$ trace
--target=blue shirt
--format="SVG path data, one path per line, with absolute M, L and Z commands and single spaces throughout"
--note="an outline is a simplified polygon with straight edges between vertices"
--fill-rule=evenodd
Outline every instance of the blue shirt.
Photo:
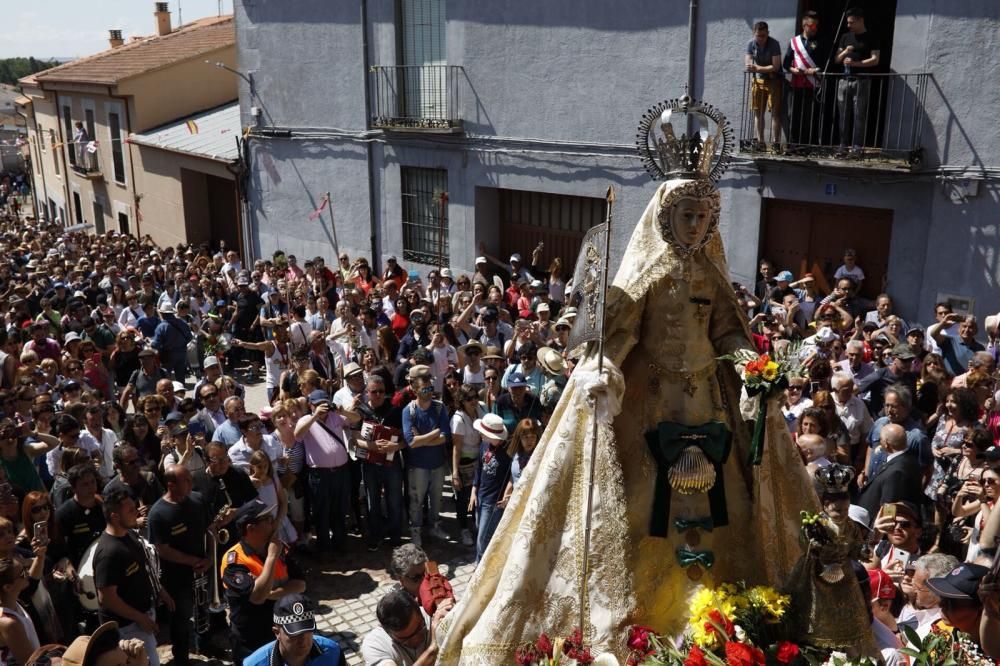
M 142 316 L 137 320 L 136 325 L 137 328 L 145 338 L 151 338 L 154 336 L 156 329 L 160 322 L 159 318 L 155 316 Z
M 484 438 L 480 443 L 480 448 L 473 485 L 476 489 L 478 502 L 482 505 L 494 504 L 499 500 L 510 478 L 511 466 L 512 461 L 506 450 L 507 442 L 501 442 L 493 448 Z
M 436 469 L 444 465 L 446 461 L 446 443 L 432 446 L 419 447 L 415 449 L 409 448 L 415 436 L 425 434 L 439 428 L 446 439 L 450 440 L 451 434 L 448 411 L 442 403 L 434 400 L 428 410 L 421 409 L 415 400 L 403 408 L 403 435 L 407 446 L 406 461 L 409 466 L 425 469 Z
M 211 441 L 224 443 L 227 447 L 231 447 L 242 438 L 242 434 L 238 426 L 234 424 L 228 419 L 217 427 L 214 432 Z
M 772 57 L 777 56 L 780 60 L 782 55 L 780 43 L 772 37 L 768 37 L 766 44 L 762 46 L 753 38 L 749 41 L 746 51 L 746 55 L 751 55 L 754 63 L 760 66 L 772 66 Z M 755 74 L 755 78 L 764 79 L 777 79 L 780 75 L 780 64 L 778 71 L 773 73 L 761 73 Z
M 967 344 L 958 336 L 944 335 L 939 344 L 945 365 L 950 374 L 957 376 L 967 372 L 969 363 L 976 352 L 985 351 L 985 347 L 977 341 Z
M 927 436 L 920 423 L 911 417 L 905 423 L 901 424 L 906 431 L 907 443 L 906 455 L 915 455 L 924 469 L 933 463 L 933 454 L 931 448 L 931 441 Z M 869 436 L 869 446 L 874 449 L 871 454 L 869 469 L 866 476 L 871 479 L 881 468 L 885 464 L 888 454 L 880 445 L 880 439 L 881 429 L 890 422 L 888 417 L 884 416 L 875 421 Z
M 304 664 L 319 666 L 324 666 L 328 665 L 337 666 L 342 663 L 342 652 L 338 643 L 324 636 L 313 634 L 313 648 Z M 260 647 L 243 661 L 244 666 L 267 666 L 270 662 L 272 653 L 278 641 L 273 641 Z M 288 663 L 281 660 L 283 664 Z

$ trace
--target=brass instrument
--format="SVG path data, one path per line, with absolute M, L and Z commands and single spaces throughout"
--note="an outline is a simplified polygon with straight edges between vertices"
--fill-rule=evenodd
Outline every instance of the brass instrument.
M 226 611 L 226 604 L 221 600 L 220 587 L 220 576 L 218 560 L 218 544 L 227 544 L 230 539 L 230 532 L 225 527 L 218 527 L 214 532 L 210 529 L 207 534 L 211 538 L 212 550 L 212 590 L 211 601 L 208 609 L 209 613 L 221 613 Z M 231 500 L 223 480 L 219 477 L 218 481 L 225 498 L 225 503 L 213 522 L 219 522 L 232 507 Z

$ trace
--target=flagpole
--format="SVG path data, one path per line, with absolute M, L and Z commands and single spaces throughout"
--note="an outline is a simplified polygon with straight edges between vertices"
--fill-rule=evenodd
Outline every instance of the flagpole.
M 335 264 L 339 261 L 340 253 L 335 224 L 333 207 L 332 203 L 331 194 L 328 190 L 325 194 L 326 200 L 330 208 L 331 222 L 331 227 L 334 247 L 336 255 L 335 258 Z

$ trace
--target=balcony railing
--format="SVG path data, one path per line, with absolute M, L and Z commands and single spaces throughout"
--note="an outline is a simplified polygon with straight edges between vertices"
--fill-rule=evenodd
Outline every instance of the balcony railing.
M 456 132 L 462 131 L 462 121 L 459 117 L 459 91 L 464 72 L 463 67 L 444 65 L 426 65 L 422 66 L 373 66 L 370 71 L 372 96 L 370 113 L 373 127 L 385 129 Z
M 811 86 L 801 86 L 804 80 L 790 81 L 783 78 L 769 80 L 755 79 L 755 74 L 747 73 L 744 80 L 739 144 L 741 153 L 759 157 L 802 158 L 819 160 L 852 161 L 860 164 L 915 167 L 922 161 L 921 139 L 925 117 L 925 102 L 930 74 L 874 73 L 856 77 L 837 73 L 813 77 Z
M 81 146 L 70 146 L 70 150 L 75 149 L 75 161 L 71 166 L 72 170 L 76 173 L 89 179 L 96 179 L 102 177 L 99 160 L 99 151 L 90 152 L 88 146 L 83 145 Z

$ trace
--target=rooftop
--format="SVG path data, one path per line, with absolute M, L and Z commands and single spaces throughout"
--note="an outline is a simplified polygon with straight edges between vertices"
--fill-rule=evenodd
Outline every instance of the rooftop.
M 239 158 L 236 141 L 241 132 L 239 104 L 235 101 L 211 110 L 183 118 L 140 134 L 134 134 L 129 138 L 133 144 L 184 153 L 200 157 L 226 162 L 234 162 Z M 194 122 L 194 128 L 189 125 L 189 121 Z
M 124 80 L 200 56 L 235 44 L 235 33 L 233 17 L 229 16 L 204 18 L 182 26 L 166 35 L 147 37 L 37 73 L 22 80 L 33 79 L 40 83 L 86 83 L 106 85 L 114 85 Z

